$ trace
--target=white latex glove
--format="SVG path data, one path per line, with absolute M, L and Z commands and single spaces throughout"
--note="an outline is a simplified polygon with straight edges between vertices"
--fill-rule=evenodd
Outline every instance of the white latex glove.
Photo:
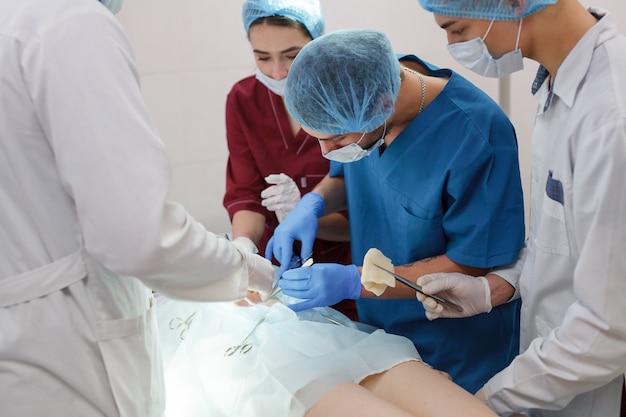
M 274 276 L 274 268 L 270 261 L 261 256 L 256 254 L 257 250 L 255 245 L 250 239 L 243 237 L 239 237 L 232 242 L 242 255 L 247 266 L 249 279 L 248 286 L 248 290 L 256 291 L 260 293 L 262 297 L 270 294 L 272 288 Z
M 418 278 L 417 282 L 425 293 L 439 296 L 457 304 L 463 308 L 463 312 L 458 312 L 453 310 L 429 297 L 427 297 L 420 293 L 416 293 L 417 298 L 423 305 L 426 311 L 426 317 L 431 320 L 443 317 L 454 318 L 467 317 L 486 312 L 490 312 L 492 308 L 491 301 L 491 292 L 488 281 L 485 277 L 477 277 L 466 275 L 459 273 L 435 273 L 433 274 L 428 274 Z
M 252 254 L 256 254 L 258 253 L 258 249 L 252 240 L 246 237 L 241 236 L 239 237 L 238 237 L 233 240 L 233 244 L 235 244 L 240 251 L 245 251 Z
M 262 200 L 261 204 L 271 211 L 275 212 L 279 222 L 281 222 L 299 201 L 301 197 L 300 191 L 294 181 L 290 177 L 283 173 L 279 174 L 271 174 L 265 178 L 267 183 L 272 185 L 261 192 L 261 196 Z

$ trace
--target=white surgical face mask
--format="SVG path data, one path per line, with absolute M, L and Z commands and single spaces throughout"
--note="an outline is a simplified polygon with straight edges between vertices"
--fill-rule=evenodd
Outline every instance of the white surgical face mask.
M 511 51 L 496 59 L 490 54 L 484 40 L 488 34 L 494 22 L 493 19 L 483 38 L 477 38 L 469 41 L 452 44 L 447 46 L 449 52 L 458 63 L 471 70 L 481 75 L 494 78 L 500 78 L 523 69 L 523 57 L 519 46 L 519 42 L 522 25 L 522 19 L 520 19 L 515 50 Z
M 102 4 L 114 14 L 117 14 L 121 9 L 123 4 L 123 0 L 100 0 Z
M 276 80 L 264 74 L 258 69 L 256 71 L 256 79 L 258 80 L 269 89 L 276 94 L 283 97 L 287 78 L 287 77 L 280 80 Z
M 358 141 L 338 149 L 329 152 L 323 155 L 326 158 L 333 161 L 344 163 L 348 163 L 357 161 L 371 154 L 375 150 L 379 148 L 384 143 L 384 139 L 386 132 L 386 120 L 385 122 L 382 137 L 375 143 L 367 149 L 364 149 L 357 144 L 365 137 L 365 132 Z

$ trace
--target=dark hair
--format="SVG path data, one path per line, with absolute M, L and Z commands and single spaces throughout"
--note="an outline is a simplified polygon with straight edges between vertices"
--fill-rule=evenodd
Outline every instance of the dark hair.
M 297 29 L 301 31 L 312 39 L 313 37 L 305 26 L 305 25 L 298 21 L 293 19 L 277 15 L 272 16 L 262 17 L 255 20 L 251 23 L 249 27 L 247 35 L 249 39 L 249 33 L 251 28 L 256 25 L 269 25 L 285 27 L 291 27 Z

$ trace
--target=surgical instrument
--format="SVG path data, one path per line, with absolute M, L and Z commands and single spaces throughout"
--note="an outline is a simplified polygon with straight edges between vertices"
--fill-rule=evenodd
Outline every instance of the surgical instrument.
M 179 317 L 175 317 L 170 320 L 169 325 L 170 330 L 176 330 L 183 326 L 179 336 L 181 340 L 184 340 L 186 334 L 190 327 L 196 312 L 194 311 L 191 315 L 184 320 Z
M 252 343 L 248 343 L 248 340 L 256 330 L 261 323 L 265 320 L 269 312 L 269 309 L 259 320 L 252 329 L 242 342 L 237 345 L 233 345 L 226 350 L 224 356 L 231 356 L 235 354 L 238 350 L 243 354 L 248 353 L 253 347 Z M 269 296 L 266 302 L 275 297 L 282 289 L 278 286 L 278 282 L 276 282 L 273 287 Z
M 403 277 L 376 264 L 373 265 L 386 272 L 393 276 L 396 280 L 422 294 L 433 299 L 438 302 L 447 306 L 458 312 L 462 312 L 463 311 L 462 307 L 452 302 L 442 298 L 435 295 L 427 294 L 423 292 L 421 286 Z
M 323 317 L 330 322 L 336 325 L 346 327 L 346 325 L 340 322 L 339 321 L 332 318 L 323 314 L 321 314 L 322 316 Z
M 244 339 L 242 342 L 237 345 L 232 346 L 228 348 L 225 352 L 224 356 L 231 356 L 235 354 L 239 349 L 243 355 L 244 354 L 248 353 L 253 347 L 252 343 L 247 342 L 252 335 L 258 327 L 266 318 L 269 312 L 269 309 L 255 325 L 250 332 Z
M 269 312 L 269 309 L 259 320 L 242 342 L 237 345 L 233 345 L 226 350 L 224 356 L 233 356 L 238 350 L 243 354 L 248 353 L 253 347 L 252 343 L 248 343 L 248 339 L 251 337 L 258 327 L 266 318 Z M 309 266 L 313 264 L 313 260 L 312 255 L 310 255 L 302 261 L 298 255 L 293 255 L 289 270 L 290 269 Z M 275 297 L 281 290 L 277 283 L 280 279 L 276 281 L 266 302 Z
M 311 253 L 310 255 L 303 259 L 298 255 L 293 255 L 290 262 L 289 267 L 286 269 L 289 270 L 302 267 L 306 267 L 310 266 L 314 263 L 313 258 Z

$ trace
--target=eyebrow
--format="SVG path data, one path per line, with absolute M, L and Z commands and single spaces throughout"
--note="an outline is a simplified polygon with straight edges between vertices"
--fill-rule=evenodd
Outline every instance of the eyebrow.
M 286 53 L 298 51 L 302 49 L 303 48 L 296 46 L 292 46 L 294 47 L 291 47 L 279 52 L 280 53 Z M 253 49 L 253 52 L 259 54 L 270 54 L 270 52 L 268 52 L 256 49 Z
M 452 20 L 447 22 L 446 22 L 440 25 L 440 26 L 442 29 L 446 29 L 450 26 L 458 22 L 454 20 Z
M 320 137 L 316 138 L 321 141 L 332 140 L 337 140 L 342 138 L 346 136 L 346 134 L 338 134 L 325 138 L 318 138 Z

